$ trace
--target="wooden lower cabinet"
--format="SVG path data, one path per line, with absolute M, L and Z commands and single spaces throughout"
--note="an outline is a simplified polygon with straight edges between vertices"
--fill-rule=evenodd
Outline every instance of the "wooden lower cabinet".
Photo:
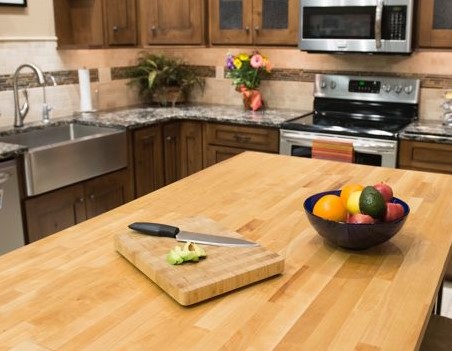
M 25 212 L 27 227 L 28 242 L 33 242 L 47 236 L 105 212 L 132 200 L 133 195 L 129 180 L 129 173 L 127 169 L 124 169 L 83 182 L 60 189 L 25 200 Z
M 452 144 L 447 144 L 426 142 L 401 140 L 399 147 L 399 168 L 435 172 L 447 173 L 452 174 Z
M 203 130 L 204 148 L 204 166 L 207 167 L 248 150 L 275 153 L 279 153 L 279 130 L 275 128 L 248 126 L 242 126 L 214 123 L 206 123 Z
M 87 218 L 91 218 L 127 203 L 133 199 L 133 193 L 129 183 L 129 174 L 127 170 L 123 170 L 89 180 L 84 183 L 84 191 L 86 214 Z
M 156 125 L 138 130 L 134 132 L 133 140 L 134 146 L 133 150 L 134 154 L 135 178 L 136 197 L 140 197 L 161 187 L 172 183 L 189 175 L 201 170 L 203 165 L 202 123 L 190 121 L 176 121 L 161 125 Z
M 180 132 L 180 175 L 182 179 L 203 169 L 203 145 L 202 122 L 194 122 L 188 121 L 186 122 L 182 122 Z
M 246 151 L 245 149 L 228 147 L 223 146 L 209 145 L 206 151 L 205 157 L 206 167 L 223 161 L 243 152 Z
M 165 185 L 167 185 L 181 179 L 181 166 L 180 168 L 181 160 L 181 154 L 180 150 L 181 142 L 181 130 L 179 122 L 176 122 L 163 125 L 163 143 L 164 165 L 164 171 Z
M 25 201 L 25 211 L 27 226 L 28 242 L 33 242 L 51 234 L 72 226 L 86 219 L 86 213 L 84 201 L 84 196 L 83 185 L 77 184 L 32 198 Z
M 135 170 L 135 196 L 138 197 L 142 196 L 164 186 L 163 154 L 162 145 L 162 133 L 160 124 L 155 126 L 147 127 L 134 132 L 133 139 L 134 168 Z

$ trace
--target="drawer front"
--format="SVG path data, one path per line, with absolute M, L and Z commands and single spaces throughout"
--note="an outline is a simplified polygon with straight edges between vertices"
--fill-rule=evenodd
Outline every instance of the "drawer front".
M 401 141 L 400 145 L 399 164 L 400 168 L 405 168 L 421 170 L 432 171 L 447 173 L 452 173 L 452 145 L 448 144 L 441 144 L 424 142 L 410 141 Z
M 250 150 L 274 152 L 278 152 L 279 148 L 279 132 L 277 129 L 257 127 L 249 127 L 229 125 L 208 123 L 205 129 L 205 135 L 207 144 L 234 147 Z

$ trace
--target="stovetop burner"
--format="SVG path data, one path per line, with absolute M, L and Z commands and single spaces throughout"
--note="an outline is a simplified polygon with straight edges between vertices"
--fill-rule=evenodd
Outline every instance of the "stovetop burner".
M 399 132 L 410 122 L 403 122 L 387 124 L 381 122 L 355 119 L 333 118 L 315 115 L 314 111 L 312 114 L 303 116 L 292 120 L 287 121 L 282 124 L 282 129 L 304 131 L 318 133 L 325 133 L 357 136 L 370 137 L 374 136 L 386 139 L 395 139 Z
M 330 75 L 316 75 L 314 94 L 314 111 L 310 114 L 282 123 L 282 129 L 304 131 L 315 133 L 324 133 L 390 139 L 397 139 L 399 132 L 406 126 L 417 119 L 419 84 L 419 80 L 388 78 L 338 76 Z M 375 86 L 381 87 L 375 91 Z M 373 87 L 371 90 L 366 87 Z

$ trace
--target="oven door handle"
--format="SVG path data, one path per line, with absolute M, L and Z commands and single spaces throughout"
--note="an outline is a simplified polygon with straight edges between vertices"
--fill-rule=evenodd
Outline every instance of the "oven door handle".
M 396 151 L 394 146 L 385 144 L 386 145 L 374 144 L 366 144 L 364 145 L 358 145 L 353 147 L 354 151 L 359 153 L 372 154 L 378 155 L 387 154 L 392 154 Z
M 382 37 L 381 33 L 382 21 L 382 15 L 383 9 L 384 3 L 383 5 L 384 0 L 377 0 L 377 3 L 375 15 L 375 24 L 374 28 L 375 32 L 375 38 L 376 48 L 379 49 L 383 46 L 381 41 Z
M 311 148 L 312 146 L 313 137 L 309 135 L 306 135 L 297 133 L 293 133 L 285 131 L 284 131 L 280 138 L 284 140 L 284 142 L 285 142 L 294 144 L 298 146 L 303 146 Z
M 310 134 L 302 134 L 295 132 L 282 131 L 281 134 L 281 139 L 286 143 L 290 143 L 295 145 L 307 147 L 311 148 L 314 139 L 322 139 L 334 141 L 345 142 L 352 142 L 354 151 L 361 153 L 372 154 L 381 154 L 394 153 L 396 150 L 396 143 L 390 142 L 384 142 L 368 140 L 356 139 L 351 139 L 344 137 L 332 137 L 330 136 L 326 137 L 318 136 Z

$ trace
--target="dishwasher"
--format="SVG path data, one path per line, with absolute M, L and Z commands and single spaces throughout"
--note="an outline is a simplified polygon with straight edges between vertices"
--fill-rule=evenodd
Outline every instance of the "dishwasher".
M 24 238 L 22 216 L 21 212 L 20 197 L 16 161 L 10 161 L 0 162 L 0 255 L 22 246 L 24 246 Z

